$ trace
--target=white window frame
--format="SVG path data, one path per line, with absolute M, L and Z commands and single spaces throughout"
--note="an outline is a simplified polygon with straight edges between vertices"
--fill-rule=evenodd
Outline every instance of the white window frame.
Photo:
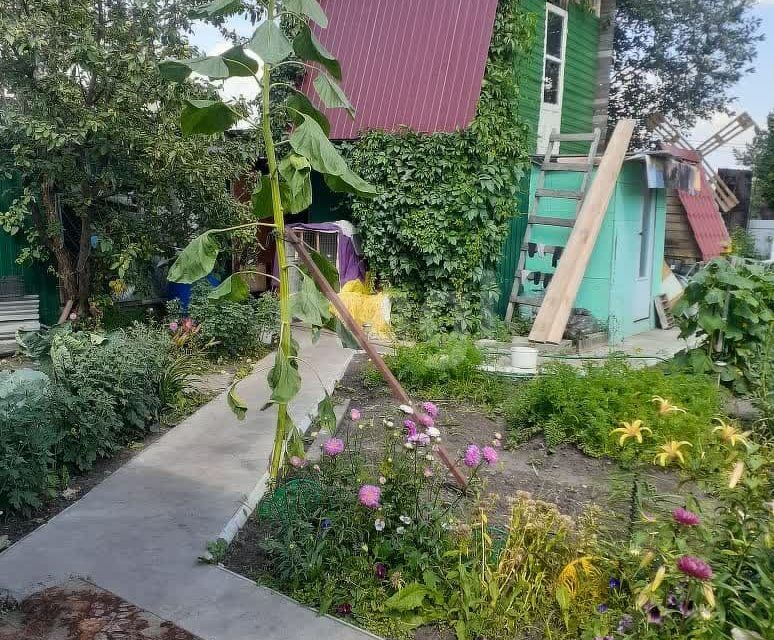
M 560 68 L 559 77 L 559 89 L 557 95 L 557 105 L 563 107 L 564 80 L 566 64 L 567 50 L 567 39 L 569 24 L 569 20 L 568 11 L 548 2 L 546 6 L 547 11 L 546 16 L 544 34 L 544 55 L 542 72 L 541 93 L 541 104 L 555 104 L 545 102 L 545 75 L 546 59 L 559 64 Z M 548 53 L 548 12 L 552 12 L 562 17 L 563 21 L 562 44 L 562 58 L 558 58 Z

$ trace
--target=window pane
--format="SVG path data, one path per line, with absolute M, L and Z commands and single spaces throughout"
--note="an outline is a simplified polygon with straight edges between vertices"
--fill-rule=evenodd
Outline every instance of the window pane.
M 554 57 L 559 58 L 563 58 L 562 43 L 564 17 L 552 11 L 547 11 L 547 18 L 546 53 Z
M 546 58 L 545 64 L 544 81 L 543 102 L 551 104 L 558 104 L 559 98 L 559 89 L 561 64 Z

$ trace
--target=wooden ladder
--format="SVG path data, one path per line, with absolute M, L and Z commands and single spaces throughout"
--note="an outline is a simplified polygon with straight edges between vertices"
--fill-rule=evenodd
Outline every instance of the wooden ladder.
M 539 297 L 529 297 L 521 295 L 522 283 L 522 273 L 524 272 L 534 225 L 561 227 L 573 229 L 579 212 L 584 201 L 590 183 L 601 134 L 598 128 L 591 133 L 571 134 L 560 134 L 553 131 L 550 136 L 548 146 L 538 175 L 535 193 L 528 216 L 527 224 L 518 262 L 514 275 L 513 283 L 506 314 L 506 322 L 511 322 L 516 305 L 530 306 L 539 308 L 542 304 L 543 299 Z M 545 189 L 545 174 L 552 171 L 578 172 L 583 174 L 582 183 L 577 191 Z M 543 198 L 552 199 L 565 199 L 576 200 L 575 218 L 560 218 L 540 215 L 540 204 Z M 554 147 L 564 142 L 587 142 L 591 144 L 585 161 L 571 162 L 560 162 L 552 159 L 559 154 L 559 148 L 554 155 Z M 552 255 L 564 250 L 564 246 L 545 246 L 544 254 Z

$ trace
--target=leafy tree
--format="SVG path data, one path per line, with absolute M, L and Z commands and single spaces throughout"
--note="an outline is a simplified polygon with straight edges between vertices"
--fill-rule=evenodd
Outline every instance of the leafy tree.
M 121 277 L 131 262 L 183 242 L 192 227 L 229 223 L 245 215 L 245 208 L 228 195 L 226 181 L 242 173 L 248 159 L 242 139 L 209 140 L 183 137 L 176 117 L 185 100 L 212 97 L 213 89 L 193 84 L 169 84 L 159 74 L 157 62 L 167 57 L 194 53 L 188 43 L 191 3 L 187 0 L 7 0 L 0 4 L 0 107 L 0 173 L 21 176 L 21 191 L 10 210 L 0 217 L 4 230 L 27 235 L 28 249 L 21 259 L 53 258 L 66 298 L 75 300 L 84 312 L 94 279 L 95 254 L 107 268 Z
M 763 38 L 759 33 L 760 20 L 751 13 L 756 0 L 618 0 L 609 116 L 612 124 L 623 118 L 637 118 L 643 125 L 638 132 L 636 143 L 642 143 L 648 138 L 644 126 L 649 117 L 661 114 L 680 127 L 690 127 L 699 119 L 724 110 L 732 100 L 730 92 L 734 84 L 746 73 L 751 72 L 758 42 Z
M 287 67 L 306 68 L 314 75 L 314 86 L 321 103 L 328 108 L 340 108 L 355 116 L 353 107 L 339 85 L 342 74 L 338 61 L 326 50 L 310 30 L 309 21 L 326 28 L 328 20 L 317 0 L 275 0 L 246 6 L 239 0 L 214 0 L 200 9 L 199 14 L 217 23 L 230 14 L 264 8 L 264 17 L 249 40 L 239 43 L 221 55 L 204 58 L 166 60 L 159 65 L 162 74 L 182 84 L 195 72 L 214 80 L 226 77 L 253 77 L 260 86 L 260 113 L 250 120 L 261 133 L 268 171 L 258 179 L 252 194 L 251 209 L 254 221 L 225 228 L 210 229 L 192 240 L 174 263 L 169 276 L 175 282 L 192 283 L 210 272 L 221 250 L 218 238 L 247 228 L 270 227 L 277 238 L 277 276 L 263 274 L 278 281 L 280 322 L 279 341 L 274 364 L 268 375 L 272 402 L 277 406 L 277 426 L 269 470 L 271 480 L 276 480 L 287 456 L 304 457 L 302 437 L 288 413 L 288 403 L 298 394 L 302 382 L 299 370 L 298 345 L 291 334 L 291 320 L 295 317 L 319 330 L 331 319 L 330 304 L 309 275 L 300 269 L 301 283 L 298 291 L 291 294 L 289 280 L 291 267 L 287 260 L 284 240 L 289 239 L 284 222 L 285 213 L 300 213 L 312 204 L 311 171 L 321 174 L 331 190 L 368 198 L 377 196 L 377 189 L 354 173 L 327 136 L 331 124 L 306 96 L 284 80 Z M 249 115 L 243 105 L 216 100 L 188 100 L 180 116 L 181 130 L 188 135 L 210 136 L 224 132 Z M 243 300 L 249 295 L 242 273 L 234 273 L 210 294 L 211 299 Z M 335 425 L 332 401 L 326 396 L 318 408 L 321 425 Z M 242 418 L 249 407 L 232 386 L 227 396 L 231 409 Z M 294 131 L 275 142 L 277 118 L 292 121 Z M 314 259 L 331 279 L 338 279 L 335 268 L 310 249 Z
M 774 210 L 774 110 L 767 117 L 767 128 L 757 130 L 754 140 L 741 152 L 737 154 L 737 159 L 752 169 L 754 181 L 753 196 L 751 207 L 754 213 L 759 210 L 765 208 Z

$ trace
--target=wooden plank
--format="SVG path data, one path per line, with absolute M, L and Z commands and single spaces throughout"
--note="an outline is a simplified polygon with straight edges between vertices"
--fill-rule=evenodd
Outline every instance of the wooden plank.
M 590 169 L 589 165 L 584 163 L 557 163 L 545 163 L 540 167 L 545 171 L 561 171 L 584 172 L 588 172 Z
M 590 259 L 629 146 L 635 126 L 635 120 L 625 119 L 618 122 L 605 152 L 594 180 L 587 193 L 564 252 L 528 338 L 534 342 L 560 343 L 576 297 Z
M 535 193 L 535 197 L 540 198 L 540 197 L 557 198 L 578 200 L 583 197 L 583 193 L 578 191 L 564 190 L 548 189 L 542 188 L 544 189 L 537 189 Z
M 575 219 L 541 216 L 533 216 L 530 220 L 530 224 L 538 224 L 548 226 L 553 226 L 571 228 L 575 226 Z
M 536 307 L 540 307 L 543 302 L 543 298 L 531 297 L 519 296 L 514 297 L 511 302 L 521 305 Z
M 550 141 L 555 142 L 582 142 L 586 141 L 590 142 L 595 139 L 595 133 L 576 133 L 574 134 L 551 134 Z
M 552 255 L 559 249 L 563 249 L 563 247 L 548 245 L 544 245 L 543 251 L 545 255 Z M 521 248 L 521 251 L 527 252 L 529 249 L 529 243 L 524 243 Z

